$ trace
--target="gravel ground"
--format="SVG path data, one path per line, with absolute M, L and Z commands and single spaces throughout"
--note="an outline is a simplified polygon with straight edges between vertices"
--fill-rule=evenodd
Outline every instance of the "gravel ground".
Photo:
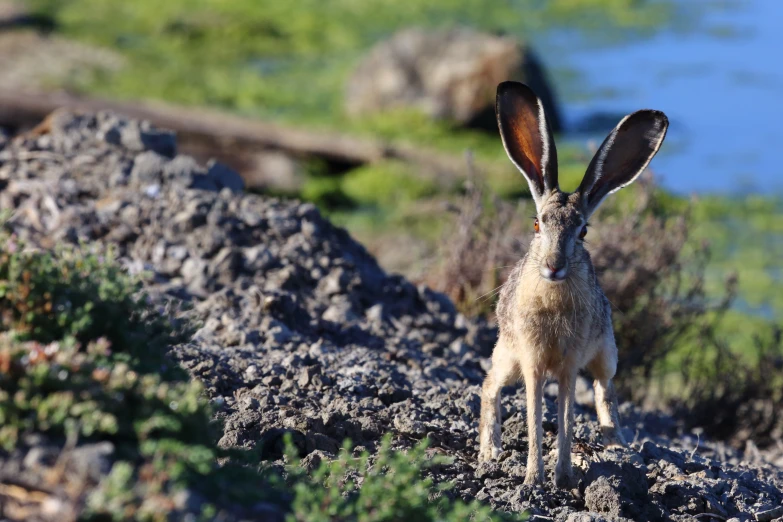
M 395 447 L 405 448 L 428 436 L 432 452 L 452 456 L 454 462 L 429 471 L 437 482 L 453 481 L 456 485 L 450 494 L 481 500 L 502 511 L 529 511 L 547 520 L 770 520 L 783 502 L 783 473 L 774 453 L 738 452 L 718 441 L 705 441 L 683 431 L 677 420 L 660 413 L 646 413 L 628 403 L 621 405 L 621 416 L 631 448 L 620 450 L 602 448 L 589 385 L 580 380 L 574 460 L 580 485 L 572 491 L 523 486 L 527 445 L 522 388 L 508 389 L 503 398 L 503 452 L 498 463 L 476 464 L 480 385 L 497 331 L 488 325 L 459 315 L 447 297 L 384 272 L 370 255 L 343 230 L 331 225 L 312 205 L 244 194 L 240 176 L 217 162 L 201 166 L 190 157 L 177 155 L 175 135 L 113 114 L 81 115 L 60 112 L 51 117 L 42 132 L 0 142 L 0 207 L 15 209 L 11 223 L 17 233 L 49 248 L 62 241 L 94 240 L 115 245 L 128 270 L 153 272 L 147 289 L 159 307 L 173 299 L 189 302 L 202 327 L 189 344 L 175 348 L 174 356 L 195 376 L 203 380 L 226 425 L 221 446 L 260 447 L 269 460 L 279 459 L 283 435 L 290 432 L 309 462 L 334 456 L 345 437 L 373 452 L 385 433 L 392 432 Z M 556 383 L 547 388 L 544 420 L 546 465 L 551 475 L 556 437 Z

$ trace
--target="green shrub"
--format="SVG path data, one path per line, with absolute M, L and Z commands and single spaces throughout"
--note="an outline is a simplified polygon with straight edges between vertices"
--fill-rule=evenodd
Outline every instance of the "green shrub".
M 115 261 L 112 250 L 102 252 L 95 248 L 62 248 L 54 252 L 28 250 L 12 236 L 0 237 L 4 248 L 0 256 L 0 331 L 12 331 L 16 339 L 49 343 L 62 340 L 83 345 L 104 337 L 111 346 L 111 361 L 129 363 L 135 370 L 158 371 L 166 365 L 165 348 L 187 339 L 188 331 L 177 332 L 175 326 L 161 315 L 152 312 L 139 294 L 141 283 L 128 276 Z
M 309 201 L 317 205 L 322 209 L 326 211 L 354 207 L 354 202 L 342 191 L 340 178 L 336 176 L 308 174 L 299 196 L 305 201 Z
M 138 281 L 128 276 L 114 260 L 112 254 L 85 247 L 81 249 L 63 248 L 53 252 L 31 250 L 12 236 L 0 232 L 0 347 L 0 446 L 10 452 L 28 434 L 42 434 L 48 440 L 111 441 L 116 459 L 110 478 L 93 493 L 88 504 L 88 513 L 120 519 L 133 518 L 165 520 L 166 512 L 157 501 L 150 505 L 151 499 L 166 498 L 210 475 L 215 467 L 217 433 L 211 419 L 213 414 L 203 394 L 203 386 L 166 358 L 167 348 L 186 339 L 190 330 L 177 327 L 162 314 L 149 309 Z M 121 477 L 126 484 L 121 494 L 112 487 Z
M 286 456 L 291 465 L 289 479 L 294 482 L 293 513 L 288 517 L 289 522 L 329 522 L 342 521 L 373 522 L 470 520 L 481 521 L 521 520 L 527 518 L 522 515 L 512 517 L 492 512 L 490 508 L 476 502 L 466 503 L 459 500 L 450 500 L 447 494 L 450 484 L 434 486 L 430 478 L 421 479 L 422 473 L 427 467 L 445 463 L 448 459 L 438 456 L 428 458 L 426 454 L 426 440 L 406 453 L 391 450 L 391 436 L 386 434 L 376 457 L 372 459 L 366 451 L 356 458 L 351 455 L 349 442 L 345 444 L 338 458 L 330 462 L 324 461 L 309 475 L 304 472 L 293 445 L 288 440 Z
M 171 347 L 188 340 L 193 330 L 186 321 L 177 319 L 165 310 L 154 310 L 142 292 L 141 281 L 128 275 L 110 253 L 95 246 L 65 247 L 52 252 L 31 249 L 11 235 L 0 232 L 0 451 L 12 451 L 34 434 L 55 445 L 67 447 L 66 441 L 89 442 L 110 441 L 114 448 L 111 474 L 90 490 L 71 499 L 83 518 L 105 520 L 168 520 L 176 511 L 175 495 L 187 489 L 200 496 L 200 506 L 187 508 L 206 518 L 222 506 L 251 506 L 263 500 L 283 497 L 270 491 L 269 478 L 257 471 L 259 460 L 247 452 L 218 450 L 216 443 L 221 432 L 200 382 L 192 379 L 166 355 Z M 218 458 L 232 460 L 218 467 Z

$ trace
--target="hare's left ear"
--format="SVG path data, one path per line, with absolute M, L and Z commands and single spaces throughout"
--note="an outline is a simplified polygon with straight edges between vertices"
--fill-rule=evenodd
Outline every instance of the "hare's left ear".
M 659 149 L 665 137 L 669 121 L 663 112 L 651 110 L 640 110 L 625 117 L 607 137 L 593 158 L 581 183 L 578 192 L 582 195 L 587 215 L 591 215 L 607 195 L 629 185 L 642 173 Z

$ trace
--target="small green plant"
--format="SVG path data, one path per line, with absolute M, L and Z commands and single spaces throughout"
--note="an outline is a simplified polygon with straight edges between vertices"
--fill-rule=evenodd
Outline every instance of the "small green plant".
M 426 440 L 407 452 L 391 450 L 391 435 L 387 434 L 383 439 L 378 454 L 372 459 L 366 450 L 357 457 L 353 457 L 347 440 L 336 460 L 323 462 L 309 475 L 303 469 L 295 448 L 288 439 L 286 457 L 289 463 L 289 479 L 294 482 L 293 512 L 288 517 L 289 522 L 328 522 L 343 521 L 372 522 L 473 520 L 480 521 L 525 520 L 523 515 L 512 517 L 495 513 L 488 507 L 475 502 L 468 503 L 450 499 L 446 493 L 450 488 L 450 483 L 434 485 L 431 478 L 422 478 L 422 472 L 429 467 L 445 463 L 448 459 L 440 456 L 428 457 Z

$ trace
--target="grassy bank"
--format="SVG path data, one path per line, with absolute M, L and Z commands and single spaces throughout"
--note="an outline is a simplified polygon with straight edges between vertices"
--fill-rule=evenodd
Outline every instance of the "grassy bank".
M 73 87 L 123 98 L 158 98 L 187 104 L 220 106 L 266 117 L 278 117 L 330 126 L 340 124 L 343 86 L 348 71 L 367 47 L 397 29 L 413 25 L 436 27 L 464 24 L 491 31 L 503 31 L 523 38 L 544 27 L 560 26 L 603 33 L 607 30 L 653 29 L 672 20 L 669 2 L 639 2 L 632 0 L 556 0 L 549 2 L 526 0 L 488 4 L 477 0 L 448 0 L 396 2 L 381 0 L 362 2 L 354 0 L 302 0 L 292 3 L 245 0 L 226 2 L 214 0 L 175 0 L 163 4 L 149 0 L 114 5 L 98 0 L 26 0 L 28 7 L 56 19 L 60 33 L 83 41 L 119 50 L 128 60 L 128 66 L 120 71 L 76 79 Z M 602 27 L 591 27 L 589 20 L 598 21 Z

